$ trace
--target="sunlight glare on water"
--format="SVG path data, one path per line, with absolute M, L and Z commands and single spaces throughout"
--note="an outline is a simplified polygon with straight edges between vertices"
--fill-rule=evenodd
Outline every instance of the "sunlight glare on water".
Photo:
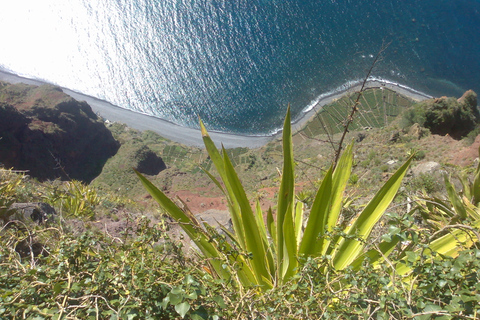
M 407 2 L 396 0 L 357 2 L 342 0 L 324 2 L 273 0 L 184 1 L 178 0 L 123 0 L 107 1 L 85 0 L 17 0 L 2 4 L 0 12 L 0 29 L 4 30 L 0 47 L 0 67 L 18 74 L 51 82 L 67 88 L 106 100 L 121 107 L 163 118 L 181 125 L 196 127 L 198 115 L 214 130 L 253 135 L 271 134 L 281 126 L 286 106 L 290 103 L 294 117 L 298 117 L 323 95 L 339 90 L 363 77 L 384 40 L 392 41 L 383 60 L 374 70 L 374 77 L 402 84 L 433 95 L 460 95 L 466 89 L 480 90 L 480 60 L 480 5 L 478 1 L 414 0 Z

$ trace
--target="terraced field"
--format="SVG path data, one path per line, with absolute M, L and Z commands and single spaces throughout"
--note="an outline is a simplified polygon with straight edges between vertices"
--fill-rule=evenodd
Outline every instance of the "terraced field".
M 351 131 L 362 129 L 384 127 L 397 116 L 406 108 L 412 105 L 413 101 L 389 89 L 385 88 L 378 89 L 366 89 L 362 94 L 359 101 L 359 110 L 353 122 L 350 127 Z M 302 131 L 308 137 L 313 137 L 322 134 L 335 134 L 343 131 L 345 121 L 350 113 L 357 97 L 357 92 L 344 96 L 335 102 L 324 107 L 310 120 Z

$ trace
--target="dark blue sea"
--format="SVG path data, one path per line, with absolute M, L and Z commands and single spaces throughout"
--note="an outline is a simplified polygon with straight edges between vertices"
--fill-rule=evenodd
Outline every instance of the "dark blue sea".
M 480 93 L 480 0 L 470 0 L 198 0 L 20 0 L 0 2 L 0 67 L 21 75 L 46 81 L 109 101 L 121 107 L 156 116 L 184 126 L 196 127 L 199 115 L 211 130 L 254 135 L 268 135 L 280 128 L 288 103 L 297 118 L 323 94 L 337 90 L 363 78 L 383 43 L 391 43 L 372 73 L 373 77 L 401 84 L 434 96 L 447 95 L 460 96 L 466 89 L 473 89 Z

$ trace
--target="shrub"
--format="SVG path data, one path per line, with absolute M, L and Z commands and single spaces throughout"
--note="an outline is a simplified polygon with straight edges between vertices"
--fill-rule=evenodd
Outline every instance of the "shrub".
M 16 201 L 17 197 L 17 189 L 21 183 L 25 176 L 21 174 L 16 173 L 11 170 L 1 169 L 0 167 L 0 220 L 7 222 L 10 216 L 13 212 L 10 210 L 10 206 Z
M 412 126 L 412 125 L 417 123 L 418 124 L 423 127 L 425 123 L 425 110 L 422 108 L 416 105 L 404 111 L 402 115 L 401 125 L 403 128 L 407 128 Z
M 478 115 L 477 106 L 470 103 L 477 103 L 468 99 L 460 102 L 453 98 L 441 97 L 443 98 L 431 99 L 418 103 L 403 113 L 402 124 L 403 127 L 408 127 L 416 123 L 428 129 L 434 134 L 444 135 L 448 134 L 457 140 L 466 135 L 477 127 Z
M 59 189 L 55 189 L 51 195 L 51 201 L 60 208 L 65 217 L 71 217 L 93 219 L 95 215 L 95 207 L 100 203 L 100 199 L 95 189 L 94 188 L 84 184 L 80 181 L 72 180 L 61 185 Z

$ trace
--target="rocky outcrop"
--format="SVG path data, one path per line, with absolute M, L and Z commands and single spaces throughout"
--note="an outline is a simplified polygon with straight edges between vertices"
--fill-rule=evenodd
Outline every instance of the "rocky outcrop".
M 34 202 L 30 203 L 14 203 L 10 208 L 11 214 L 8 220 L 19 220 L 28 223 L 33 221 L 38 224 L 45 223 L 53 220 L 56 215 L 55 209 L 50 205 L 46 203 L 42 202 Z
M 455 139 L 459 139 L 465 136 L 473 130 L 477 126 L 480 115 L 477 106 L 477 94 L 469 89 L 461 98 L 457 99 L 450 97 L 443 97 L 426 100 L 415 105 L 409 113 L 414 122 L 430 130 L 432 134 L 449 135 Z
M 48 85 L 38 86 L 31 86 L 23 84 L 12 84 L 0 83 L 0 162 L 5 167 L 20 170 L 27 170 L 28 174 L 41 180 L 60 178 L 65 179 L 74 179 L 86 182 L 90 182 L 100 173 L 105 162 L 118 151 L 119 145 L 102 121 L 92 110 L 86 102 L 80 102 L 63 93 L 60 88 Z
M 427 162 L 423 162 L 412 168 L 412 172 L 414 176 L 419 176 L 422 174 L 433 174 L 438 172 L 441 171 L 441 166 L 439 163 L 431 161 L 425 161 Z

